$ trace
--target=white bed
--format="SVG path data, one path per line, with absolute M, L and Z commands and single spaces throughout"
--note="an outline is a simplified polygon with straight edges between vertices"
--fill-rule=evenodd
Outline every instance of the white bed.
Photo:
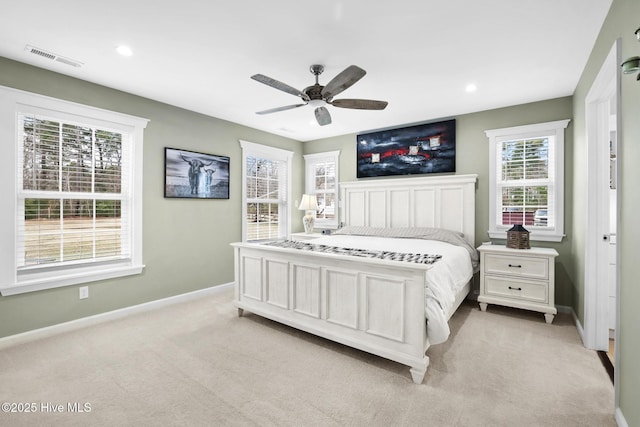
M 309 246 L 342 247 L 399 253 L 426 253 L 443 257 L 432 264 L 392 260 L 381 257 L 365 257 L 339 252 L 322 252 L 254 243 L 234 243 L 235 265 L 235 302 L 240 314 L 245 310 L 320 336 L 408 365 L 414 382 L 422 383 L 429 361 L 425 353 L 430 344 L 445 341 L 449 334 L 447 321 L 468 294 L 473 270 L 470 254 L 474 246 L 475 174 L 436 177 L 362 181 L 341 184 L 342 218 L 346 225 L 340 233 L 307 242 Z M 470 249 L 465 249 L 441 241 L 379 236 L 380 230 L 391 230 L 391 235 L 445 229 L 461 237 Z
M 377 233 L 377 229 L 372 229 L 365 235 L 360 235 L 359 230 L 347 227 L 338 233 L 311 241 L 312 245 L 322 245 L 345 248 L 351 248 L 400 253 L 424 254 L 441 255 L 440 259 L 431 265 L 425 279 L 425 315 L 428 320 L 427 331 L 431 345 L 442 343 L 447 340 L 449 333 L 448 320 L 455 311 L 461 301 L 458 296 L 465 297 L 469 289 L 464 289 L 473 277 L 474 267 L 469 252 L 465 247 L 441 241 L 423 238 L 408 238 L 380 237 L 385 232 Z M 412 235 L 417 236 L 421 235 L 421 228 L 415 228 L 404 230 L 400 227 L 401 235 L 410 230 Z M 383 229 L 392 232 L 397 229 Z M 474 250 L 472 246 L 467 244 L 469 249 Z M 476 267 L 478 260 L 476 255 Z

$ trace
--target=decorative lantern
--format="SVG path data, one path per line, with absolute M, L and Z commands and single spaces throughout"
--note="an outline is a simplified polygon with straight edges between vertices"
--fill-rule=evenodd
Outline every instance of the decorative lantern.
M 512 228 L 507 231 L 507 238 L 506 247 L 514 249 L 530 249 L 529 238 L 529 231 L 524 228 L 521 224 L 515 224 Z

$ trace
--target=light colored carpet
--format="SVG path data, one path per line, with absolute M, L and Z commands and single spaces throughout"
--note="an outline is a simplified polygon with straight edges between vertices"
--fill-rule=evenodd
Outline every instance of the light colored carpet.
M 614 389 L 595 352 L 584 349 L 569 315 L 559 315 L 551 326 L 546 324 L 540 314 L 492 306 L 483 314 L 474 303 L 465 303 L 451 320 L 452 334 L 450 340 L 427 351 L 432 361 L 422 386 L 413 384 L 407 367 L 300 332 L 245 312 L 245 317 L 239 318 L 231 303 L 232 292 L 222 293 L 0 350 L 0 402 L 37 403 L 37 413 L 0 413 L 0 425 L 89 425 L 140 426 L 144 425 L 391 426 L 615 426 L 613 411 Z M 90 412 L 69 413 L 67 403 L 90 404 Z M 47 403 L 64 406 L 64 413 L 45 413 Z

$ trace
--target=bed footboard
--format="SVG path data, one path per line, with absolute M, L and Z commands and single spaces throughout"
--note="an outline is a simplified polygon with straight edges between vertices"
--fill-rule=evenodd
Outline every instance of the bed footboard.
M 235 276 L 235 302 L 239 315 L 245 310 L 290 326 L 409 366 L 414 383 L 422 383 L 430 360 L 425 354 L 429 344 L 426 331 L 424 282 L 429 266 L 330 254 L 304 252 L 299 250 L 264 246 L 254 244 L 234 243 Z

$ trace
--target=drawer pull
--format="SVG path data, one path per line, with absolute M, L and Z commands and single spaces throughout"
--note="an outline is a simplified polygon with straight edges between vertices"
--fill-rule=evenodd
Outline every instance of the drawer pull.
M 511 290 L 515 290 L 520 291 L 523 289 L 520 287 L 514 288 L 516 287 L 509 286 L 508 288 Z
M 523 266 L 519 265 L 508 264 L 509 267 L 514 268 L 520 268 Z

